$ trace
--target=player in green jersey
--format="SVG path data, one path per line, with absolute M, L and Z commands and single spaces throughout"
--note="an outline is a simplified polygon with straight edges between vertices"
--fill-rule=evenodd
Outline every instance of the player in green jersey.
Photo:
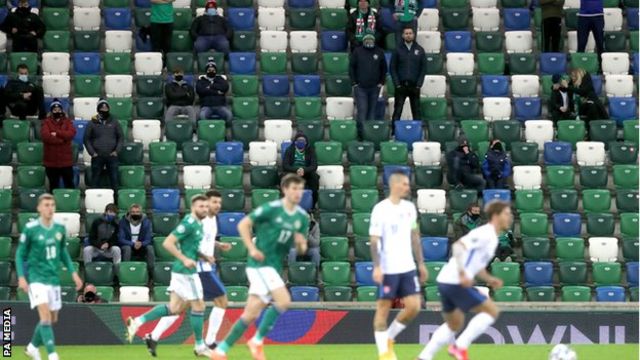
M 185 216 L 181 222 L 176 228 L 163 242 L 163 247 L 176 258 L 172 266 L 171 278 L 169 287 L 170 295 L 170 301 L 168 305 L 158 305 L 144 314 L 135 318 L 129 317 L 127 321 L 127 341 L 132 342 L 140 326 L 145 323 L 170 315 L 178 315 L 184 312 L 187 307 L 191 307 L 190 316 L 190 321 L 195 340 L 194 352 L 197 356 L 210 357 L 211 351 L 205 344 L 202 338 L 205 306 L 201 281 L 196 270 L 196 263 L 200 257 L 213 264 L 213 257 L 204 255 L 199 252 L 199 246 L 203 236 L 202 220 L 208 215 L 208 198 L 203 195 L 195 195 L 191 200 L 191 213 Z
M 265 336 L 271 329 L 279 316 L 287 310 L 291 301 L 290 295 L 280 275 L 283 260 L 294 242 L 299 255 L 306 253 L 309 222 L 308 214 L 299 205 L 304 189 L 304 179 L 297 175 L 291 174 L 285 176 L 281 183 L 281 190 L 284 194 L 284 198 L 262 205 L 238 223 L 238 230 L 248 250 L 247 275 L 250 284 L 248 300 L 240 319 L 235 323 L 225 339 L 213 352 L 212 360 L 225 360 L 227 351 L 244 333 L 250 324 L 256 320 L 264 308 L 273 303 L 265 312 L 255 335 L 247 344 L 254 360 L 265 360 L 262 343 Z M 252 238 L 252 228 L 255 228 L 255 244 Z
M 61 305 L 61 295 L 60 280 L 58 272 L 62 263 L 72 274 L 72 278 L 76 286 L 76 291 L 83 287 L 82 281 L 76 271 L 66 246 L 66 231 L 65 226 L 54 222 L 53 218 L 55 211 L 55 198 L 49 194 L 44 194 L 39 197 L 37 207 L 39 218 L 27 224 L 21 235 L 16 253 L 16 271 L 18 278 L 18 287 L 29 295 L 31 308 L 37 308 L 39 316 L 39 322 L 35 329 L 33 336 L 25 351 L 26 355 L 32 359 L 41 360 L 38 346 L 45 345 L 49 360 L 58 360 L 59 357 L 55 350 L 55 344 L 52 324 L 56 323 Z

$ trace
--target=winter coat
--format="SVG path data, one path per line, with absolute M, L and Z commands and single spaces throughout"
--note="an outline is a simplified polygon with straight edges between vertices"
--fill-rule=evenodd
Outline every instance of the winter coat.
M 89 123 L 86 129 L 84 139 L 84 145 L 87 149 L 90 155 L 108 156 L 113 152 L 118 152 L 121 150 L 124 140 L 123 132 L 118 122 L 111 116 L 103 121 L 100 115 L 96 115 Z
M 196 84 L 196 91 L 200 99 L 201 106 L 206 107 L 225 106 L 227 105 L 226 94 L 229 89 L 229 83 L 224 77 L 217 75 L 212 79 L 203 75 L 198 80 Z
M 305 157 L 306 165 L 304 168 L 304 173 L 306 174 L 316 172 L 318 166 L 315 151 L 313 147 L 309 142 L 307 137 L 303 135 L 296 135 L 296 138 L 303 136 L 307 140 L 307 144 L 305 150 Z M 291 144 L 285 152 L 283 159 L 283 168 L 284 172 L 289 173 L 295 173 L 299 168 L 295 165 L 295 145 Z
M 57 121 L 50 115 L 43 121 L 41 129 L 41 136 L 43 144 L 43 163 L 45 167 L 60 168 L 74 166 L 72 143 L 76 134 L 76 130 L 73 125 L 73 121 L 65 115 Z M 54 137 L 52 133 L 56 134 Z
M 189 106 L 194 104 L 195 95 L 193 87 L 184 81 L 177 82 L 176 80 L 165 86 L 166 106 Z
M 485 158 L 482 165 L 482 170 L 483 174 L 486 179 L 505 179 L 511 176 L 512 171 L 511 167 L 511 163 L 505 152 L 493 150 L 489 150 L 485 155 Z
M 120 219 L 119 226 L 118 241 L 121 246 L 134 246 L 132 239 L 129 214 L 128 213 Z M 141 222 L 140 232 L 138 235 L 138 241 L 142 242 L 142 247 L 152 244 L 152 226 L 151 222 L 147 217 L 143 215 Z

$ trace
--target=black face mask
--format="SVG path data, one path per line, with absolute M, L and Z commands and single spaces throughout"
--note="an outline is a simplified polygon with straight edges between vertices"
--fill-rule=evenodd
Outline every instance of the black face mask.
M 498 151 L 503 151 L 503 148 L 501 143 L 497 143 L 493 146 L 493 150 Z
M 56 113 L 52 113 L 53 118 L 55 119 L 59 119 L 63 117 L 63 113 L 58 112 Z
M 208 73 L 207 71 L 207 76 L 210 78 L 214 78 L 216 76 L 216 72 L 214 71 L 209 71 Z
M 136 221 L 140 221 L 142 219 L 142 215 L 140 214 L 133 214 L 135 215 L 131 215 L 131 220 Z
M 175 75 L 174 77 L 175 81 L 179 82 L 183 80 L 183 75 Z
M 96 294 L 93 292 L 89 291 L 84 294 L 84 301 L 87 302 L 91 302 L 95 301 L 96 297 Z
M 104 119 L 108 118 L 109 116 L 109 112 L 108 110 L 104 111 L 106 110 L 103 110 L 99 111 L 100 116 Z
M 20 7 L 15 11 L 21 14 L 29 14 L 31 11 L 31 7 Z
M 471 219 L 475 221 L 481 216 L 478 214 L 470 214 Z

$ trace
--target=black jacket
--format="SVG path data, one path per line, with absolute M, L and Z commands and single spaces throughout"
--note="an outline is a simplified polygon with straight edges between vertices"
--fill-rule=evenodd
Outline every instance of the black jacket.
M 227 21 L 223 16 L 212 16 L 205 14 L 196 18 L 193 22 L 190 29 L 190 33 L 193 39 L 195 39 L 199 36 L 226 35 L 227 39 L 231 39 L 232 35 L 232 30 Z
M 196 91 L 200 99 L 201 106 L 225 106 L 227 103 L 225 94 L 229 89 L 229 82 L 221 76 L 216 75 L 213 79 L 208 78 L 207 76 L 203 75 L 198 80 L 196 84 Z
M 462 183 L 462 174 L 477 174 L 481 170 L 478 156 L 472 151 L 466 154 L 464 152 L 460 146 L 448 153 L 446 157 L 449 169 L 449 179 L 450 184 L 455 185 Z
M 422 86 L 426 72 L 426 58 L 424 49 L 415 41 L 414 41 L 410 49 L 407 48 L 404 42 L 397 45 L 395 50 L 393 51 L 390 66 L 390 71 L 395 86 L 405 86 L 405 84 L 414 85 L 419 88 Z
M 356 8 L 356 10 L 350 13 L 347 26 L 347 33 L 349 37 L 349 41 L 352 47 L 361 44 L 361 41 L 357 41 L 356 38 L 357 22 L 359 9 Z M 375 36 L 376 40 L 376 44 L 381 44 L 384 34 L 379 14 L 370 7 L 369 12 L 362 17 L 366 20 L 372 15 L 376 25 L 373 26 L 374 31 L 373 35 Z
M 36 32 L 35 38 L 42 38 L 46 30 L 45 25 L 38 15 L 30 12 L 20 11 L 22 10 L 17 8 L 15 12 L 10 12 L 0 27 L 1 30 L 7 34 L 7 36 L 15 38 L 20 37 L 34 37 L 30 32 Z M 17 33 L 13 34 L 12 31 L 13 27 L 17 29 Z
M 41 87 L 30 81 L 24 82 L 18 79 L 10 79 L 6 84 L 4 88 L 3 95 L 5 100 L 7 104 L 13 104 L 21 102 L 27 103 L 30 102 L 24 99 L 23 94 L 29 92 L 34 93 L 38 91 L 42 91 Z
M 111 116 L 105 120 L 102 119 L 100 115 L 96 115 L 89 123 L 86 129 L 84 137 L 84 145 L 91 156 L 95 154 L 99 156 L 108 156 L 113 152 L 119 152 L 123 145 L 124 139 L 123 132 L 118 122 Z
M 350 56 L 350 60 L 349 73 L 352 84 L 357 85 L 363 88 L 372 88 L 385 83 L 387 70 L 387 66 L 383 50 L 377 46 L 370 49 L 363 46 L 357 46 Z
M 561 112 L 559 108 L 563 106 L 563 99 L 560 90 L 553 90 L 549 98 L 548 103 L 548 110 L 551 115 L 553 121 L 576 119 L 574 114 L 575 110 L 574 106 L 573 93 L 568 88 L 566 92 L 567 94 L 568 108 L 566 112 Z
M 305 157 L 306 165 L 304 168 L 304 173 L 306 174 L 311 173 L 316 171 L 318 166 L 317 164 L 317 160 L 314 148 L 309 142 L 307 137 L 307 144 L 305 150 Z M 295 145 L 291 144 L 287 149 L 284 155 L 283 160 L 283 171 L 286 173 L 295 173 L 299 167 L 294 164 L 295 158 Z M 298 134 L 296 138 L 303 136 L 306 138 L 306 136 Z
M 174 105 L 179 106 L 188 106 L 193 105 L 195 97 L 194 88 L 185 81 L 178 82 L 174 81 L 169 84 L 165 85 L 166 106 L 170 106 Z
M 580 102 L 578 108 L 578 112 L 583 120 L 602 120 L 609 119 L 608 114 L 603 104 L 600 100 L 595 91 L 590 73 L 586 73 L 581 82 L 580 86 L 576 86 L 572 83 L 569 84 L 572 92 L 580 96 Z
M 95 220 L 94 221 L 91 226 L 89 236 L 89 244 L 95 247 L 100 247 L 103 243 L 108 243 L 110 247 L 118 244 L 118 235 L 119 229 L 118 225 L 117 218 L 112 221 L 108 222 L 103 216 Z

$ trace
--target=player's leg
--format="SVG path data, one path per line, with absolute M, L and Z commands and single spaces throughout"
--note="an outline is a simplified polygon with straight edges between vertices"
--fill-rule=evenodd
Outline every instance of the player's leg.
M 170 315 L 179 314 L 183 311 L 186 305 L 184 301 L 175 291 L 171 291 L 170 300 L 169 304 L 163 304 L 157 305 L 147 312 L 135 318 L 129 317 L 127 320 L 127 337 L 129 342 L 131 343 L 137 331 L 144 323 L 165 317 Z
M 433 333 L 428 343 L 419 356 L 419 360 L 432 360 L 441 348 L 453 342 L 455 338 L 455 334 L 463 328 L 465 317 L 463 311 L 456 309 L 450 312 L 443 312 L 443 318 L 445 322 Z
M 258 295 L 254 294 L 250 294 L 245 307 L 243 313 L 230 330 L 223 342 L 218 345 L 215 350 L 212 358 L 213 360 L 226 359 L 226 354 L 239 338 L 240 339 L 251 323 L 255 321 L 268 303 L 268 298 L 266 302 Z
M 190 310 L 189 314 L 190 322 L 192 330 L 194 337 L 194 351 L 197 356 L 204 356 L 209 357 L 211 353 L 209 349 L 205 344 L 202 336 L 203 332 L 204 316 L 204 312 L 206 307 L 203 299 L 198 299 L 190 301 Z
M 490 326 L 494 324 L 499 315 L 500 312 L 496 304 L 491 299 L 487 299 L 483 302 L 470 310 L 476 314 L 470 321 L 465 329 L 456 340 L 455 347 L 459 349 L 467 349 L 474 340 L 484 333 Z
M 389 338 L 387 328 L 387 324 L 389 313 L 393 303 L 391 299 L 382 298 L 377 300 L 376 305 L 376 310 L 373 321 L 374 335 L 375 341 L 380 359 L 393 359 L 393 357 L 389 351 Z
M 207 333 L 206 332 L 205 342 L 208 346 L 212 347 L 216 346 L 217 335 L 220 328 L 222 324 L 228 303 L 228 300 L 226 294 L 214 298 L 213 302 L 213 306 L 209 315 Z
M 397 335 L 404 330 L 409 323 L 418 315 L 421 307 L 421 289 L 418 277 L 416 271 L 413 271 L 400 275 L 400 282 L 397 289 L 396 296 L 403 299 L 404 308 L 398 314 L 392 323 L 388 327 L 388 333 L 390 348 L 392 350 L 393 344 Z

